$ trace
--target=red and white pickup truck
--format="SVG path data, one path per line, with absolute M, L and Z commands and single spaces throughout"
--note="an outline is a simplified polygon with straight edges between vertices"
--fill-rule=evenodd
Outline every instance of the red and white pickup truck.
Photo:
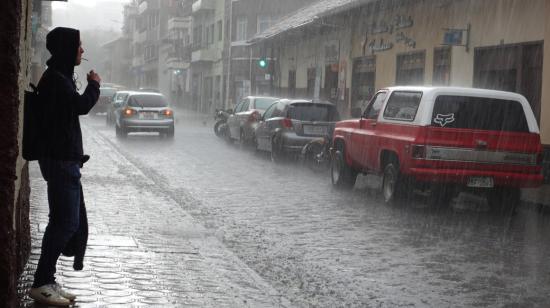
M 377 92 L 360 118 L 337 122 L 333 136 L 331 176 L 333 185 L 337 187 L 353 187 L 358 173 L 374 173 L 383 175 L 382 190 L 385 202 L 391 202 L 402 192 L 411 192 L 411 185 L 435 192 L 434 197 L 442 202 L 448 202 L 461 187 L 485 193 L 490 207 L 499 207 L 506 203 L 517 204 L 520 200 L 520 188 L 540 186 L 543 179 L 541 169 L 542 149 L 537 122 L 527 100 L 519 94 L 499 91 L 468 88 L 442 87 L 390 87 Z

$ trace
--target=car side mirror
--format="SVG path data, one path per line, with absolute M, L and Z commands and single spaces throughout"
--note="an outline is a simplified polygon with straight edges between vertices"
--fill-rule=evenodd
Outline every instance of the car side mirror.
M 361 118 L 362 116 L 362 112 L 361 108 L 357 107 L 351 109 L 351 117 L 354 118 Z

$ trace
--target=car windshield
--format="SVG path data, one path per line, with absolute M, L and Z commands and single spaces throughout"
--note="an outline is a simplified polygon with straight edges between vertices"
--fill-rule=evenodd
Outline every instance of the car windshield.
M 115 101 L 118 102 L 122 102 L 127 98 L 129 94 L 127 93 L 118 93 L 117 95 L 116 93 Z
M 277 100 L 274 98 L 256 98 L 254 102 L 254 109 L 265 110 L 275 102 Z
M 303 121 L 314 121 L 331 122 L 339 120 L 339 115 L 335 107 L 331 105 L 326 104 L 304 103 L 295 103 L 290 106 L 288 113 L 289 117 L 292 119 Z
M 438 127 L 483 130 L 521 132 L 528 132 L 529 129 L 522 105 L 518 101 L 476 97 L 441 95 L 436 98 L 432 116 L 432 126 Z
M 165 107 L 168 105 L 166 100 L 163 96 L 157 95 L 135 95 L 131 97 L 130 98 L 128 104 L 129 106 L 138 107 Z

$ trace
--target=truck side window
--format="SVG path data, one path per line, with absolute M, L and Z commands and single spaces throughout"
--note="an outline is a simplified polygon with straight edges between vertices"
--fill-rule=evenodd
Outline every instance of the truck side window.
M 387 92 L 378 92 L 373 98 L 366 109 L 364 114 L 364 118 L 369 119 L 377 119 L 378 116 L 387 95 Z
M 422 92 L 394 91 L 391 95 L 386 106 L 385 110 L 383 114 L 384 118 L 388 119 L 406 121 L 413 121 L 416 115 L 420 102 L 422 96 Z

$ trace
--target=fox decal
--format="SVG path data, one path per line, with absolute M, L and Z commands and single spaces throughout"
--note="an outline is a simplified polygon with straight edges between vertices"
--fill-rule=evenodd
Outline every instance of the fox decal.
M 452 114 L 444 114 L 446 115 L 441 114 L 437 114 L 433 121 L 438 124 L 442 127 L 445 127 L 446 125 L 455 121 L 455 117 L 454 113 L 450 113 Z

